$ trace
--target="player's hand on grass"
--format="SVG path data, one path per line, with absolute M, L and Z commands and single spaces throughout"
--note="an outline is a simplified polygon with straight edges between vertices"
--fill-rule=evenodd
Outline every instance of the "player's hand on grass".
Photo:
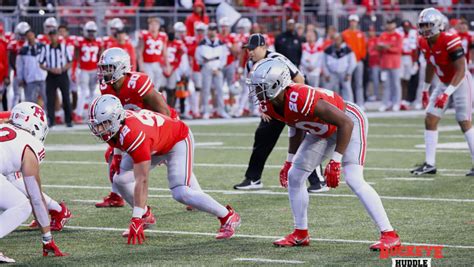
M 143 218 L 139 218 L 133 217 L 130 222 L 128 240 L 127 244 L 131 244 L 135 245 L 138 240 L 138 244 L 142 244 L 145 239 L 144 230 L 144 222 Z
M 335 188 L 338 186 L 341 172 L 341 163 L 335 161 L 331 159 L 327 165 L 325 169 L 324 175 L 326 178 L 326 182 L 328 187 Z
M 53 253 L 55 257 L 58 257 L 67 256 L 68 254 L 62 252 L 56 244 L 55 245 L 54 239 L 53 239 L 46 243 L 43 242 L 43 256 L 48 256 L 49 253 Z

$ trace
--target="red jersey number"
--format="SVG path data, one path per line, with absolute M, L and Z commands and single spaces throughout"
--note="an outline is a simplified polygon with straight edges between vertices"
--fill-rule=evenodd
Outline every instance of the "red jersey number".
M 5 142 L 10 141 L 16 138 L 17 135 L 15 131 L 9 128 L 5 127 L 1 128 L 0 129 L 0 142 Z

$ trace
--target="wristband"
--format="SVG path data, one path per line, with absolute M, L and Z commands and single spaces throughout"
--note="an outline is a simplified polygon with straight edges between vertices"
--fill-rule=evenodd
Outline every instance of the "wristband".
M 423 91 L 428 91 L 431 85 L 432 84 L 428 83 L 425 82 L 423 87 Z
M 446 94 L 449 96 L 457 89 L 457 86 L 449 85 L 444 92 Z
M 142 217 L 145 213 L 145 209 L 138 207 L 134 207 L 133 210 L 132 217 L 137 218 L 142 218 Z
M 287 155 L 287 160 L 286 161 L 291 163 L 293 159 L 294 155 L 295 154 L 289 153 Z
M 335 150 L 332 156 L 332 160 L 334 160 L 336 162 L 341 162 L 343 155 L 336 151 Z

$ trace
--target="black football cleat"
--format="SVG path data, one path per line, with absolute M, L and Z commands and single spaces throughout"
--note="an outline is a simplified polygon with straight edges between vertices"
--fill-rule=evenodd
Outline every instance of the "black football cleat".
M 425 162 L 420 166 L 410 171 L 412 174 L 417 175 L 432 174 L 436 174 L 437 171 L 435 166 L 430 165 Z

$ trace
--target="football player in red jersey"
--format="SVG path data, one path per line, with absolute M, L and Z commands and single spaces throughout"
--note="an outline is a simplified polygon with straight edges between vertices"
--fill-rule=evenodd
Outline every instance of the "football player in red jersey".
M 288 174 L 288 188 L 290 203 L 295 223 L 295 228 L 294 232 L 274 242 L 275 246 L 308 246 L 310 241 L 308 232 L 307 211 L 309 200 L 305 182 L 313 170 L 327 158 L 331 158 L 324 172 L 327 180 L 327 185 L 334 188 L 338 186 L 341 172 L 341 163 L 346 183 L 357 196 L 364 206 L 381 233 L 381 237 L 378 242 L 370 246 L 370 250 L 390 249 L 401 245 L 398 235 L 391 225 L 378 194 L 364 179 L 363 172 L 366 149 L 368 122 L 366 115 L 358 106 L 350 102 L 346 102 L 338 95 L 330 90 L 315 88 L 302 84 L 296 84 L 292 82 L 289 70 L 284 63 L 277 59 L 264 59 L 256 64 L 251 72 L 249 84 L 251 92 L 258 98 L 262 111 L 273 118 L 282 121 L 294 129 L 295 133 L 290 139 L 290 148 L 294 146 L 298 147 Z
M 168 38 L 167 34 L 159 31 L 160 29 L 160 20 L 156 17 L 152 17 L 148 19 L 148 31 L 144 30 L 140 32 L 139 41 L 137 48 L 138 62 L 141 71 L 145 72 L 151 79 L 156 88 L 160 88 L 165 86 L 163 79 L 163 73 L 168 72 L 169 74 L 171 68 L 169 63 L 167 54 Z
M 425 83 L 422 94 L 422 104 L 427 107 L 425 121 L 425 162 L 420 166 L 410 172 L 416 175 L 429 174 L 436 174 L 436 169 L 435 164 L 436 148 L 438 141 L 438 135 L 437 126 L 447 107 L 449 98 L 452 98 L 455 109 L 455 117 L 459 124 L 467 142 L 469 147 L 474 167 L 474 132 L 471 121 L 472 111 L 472 78 L 470 73 L 467 69 L 465 53 L 463 49 L 461 39 L 458 35 L 442 31 L 444 15 L 434 8 L 427 8 L 420 13 L 418 21 L 418 28 L 420 36 L 418 40 L 418 45 L 427 62 L 425 79 Z M 440 81 L 433 91 L 430 98 L 429 91 L 434 74 L 437 75 Z M 474 168 L 471 169 L 466 176 L 474 176 Z
M 231 106 L 235 102 L 234 98 L 234 94 L 235 88 L 234 84 L 236 81 L 236 74 L 238 61 L 236 61 L 240 51 L 240 47 L 238 45 L 238 39 L 236 34 L 231 32 L 231 26 L 232 26 L 228 17 L 222 17 L 219 21 L 219 39 L 227 46 L 228 50 L 227 62 L 223 70 L 224 77 L 224 81 L 227 85 L 229 89 L 229 101 Z
M 59 25 L 58 30 L 58 35 L 62 38 L 62 42 L 66 45 L 67 50 L 73 59 L 72 63 L 72 67 L 68 70 L 68 74 L 70 82 L 69 85 L 72 98 L 71 106 L 73 111 L 72 115 L 73 122 L 78 124 L 82 124 L 82 118 L 79 117 L 74 111 L 77 107 L 78 93 L 77 70 L 77 61 L 75 57 L 74 58 L 75 52 L 75 45 L 77 36 L 73 35 L 70 35 L 69 28 L 65 25 Z
M 84 107 L 86 103 L 91 103 L 94 98 L 94 94 L 97 82 L 97 63 L 102 50 L 102 43 L 100 39 L 96 37 L 98 28 L 94 21 L 89 21 L 84 25 L 83 32 L 83 36 L 77 37 L 75 45 L 75 59 L 78 64 L 78 80 L 80 87 L 77 106 L 75 112 L 76 120 L 82 120 L 84 112 Z
M 59 25 L 58 24 L 57 20 L 53 17 L 50 17 L 46 19 L 43 24 L 43 29 L 44 33 L 43 34 L 39 34 L 37 37 L 38 42 L 45 44 L 50 44 L 49 33 L 50 31 L 54 30 L 58 30 Z M 62 41 L 62 38 L 59 40 Z
M 456 30 L 457 34 L 461 39 L 462 46 L 464 50 L 466 58 L 468 65 L 471 61 L 471 54 L 473 51 L 473 42 L 471 34 L 469 32 L 469 26 L 467 20 L 463 19 L 460 19 L 458 23 L 457 23 L 455 27 L 455 32 Z
M 120 100 L 125 109 L 131 109 L 135 110 L 142 109 L 146 109 L 158 112 L 172 117 L 176 117 L 176 113 L 170 114 L 170 110 L 164 100 L 161 94 L 155 90 L 150 78 L 145 73 L 131 72 L 130 57 L 127 52 L 120 48 L 111 48 L 104 51 L 99 60 L 98 65 L 98 71 L 100 83 L 100 90 L 101 94 L 109 94 L 117 96 Z M 109 177 L 112 184 L 112 191 L 101 203 L 96 203 L 96 207 L 120 207 L 124 205 L 123 200 L 118 193 L 117 184 L 113 178 L 115 173 L 120 173 L 121 155 L 121 151 L 108 149 L 105 155 L 106 160 L 109 164 Z
M 12 105 L 15 105 L 20 102 L 21 92 L 20 86 L 20 82 L 16 74 L 16 58 L 21 48 L 25 45 L 26 39 L 26 33 L 31 29 L 30 25 L 26 22 L 20 22 L 15 28 L 15 38 L 9 42 L 7 47 L 8 53 L 9 66 L 14 72 L 14 77 L 12 86 L 14 95 L 13 98 Z
M 89 125 L 93 134 L 117 149 L 124 151 L 120 174 L 115 174 L 114 179 L 128 181 L 133 187 L 119 187 L 120 192 L 133 208 L 128 237 L 128 244 L 142 243 L 145 238 L 144 233 L 145 219 L 143 218 L 150 209 L 147 205 L 149 177 L 150 169 L 166 161 L 168 182 L 173 198 L 179 202 L 209 213 L 219 218 L 221 225 L 215 239 L 228 239 L 232 237 L 240 223 L 240 216 L 230 206 L 224 207 L 208 195 L 201 191 L 192 189 L 191 184 L 197 181 L 193 172 L 194 150 L 194 139 L 192 133 L 184 122 L 169 117 L 149 110 L 131 111 L 125 111 L 119 99 L 111 95 L 104 95 L 95 99 L 91 105 Z
M 123 21 L 119 18 L 115 18 L 107 22 L 107 32 L 108 36 L 102 38 L 102 42 L 104 49 L 112 48 L 113 47 L 117 47 L 117 40 L 116 40 L 118 32 L 123 30 L 124 26 Z

